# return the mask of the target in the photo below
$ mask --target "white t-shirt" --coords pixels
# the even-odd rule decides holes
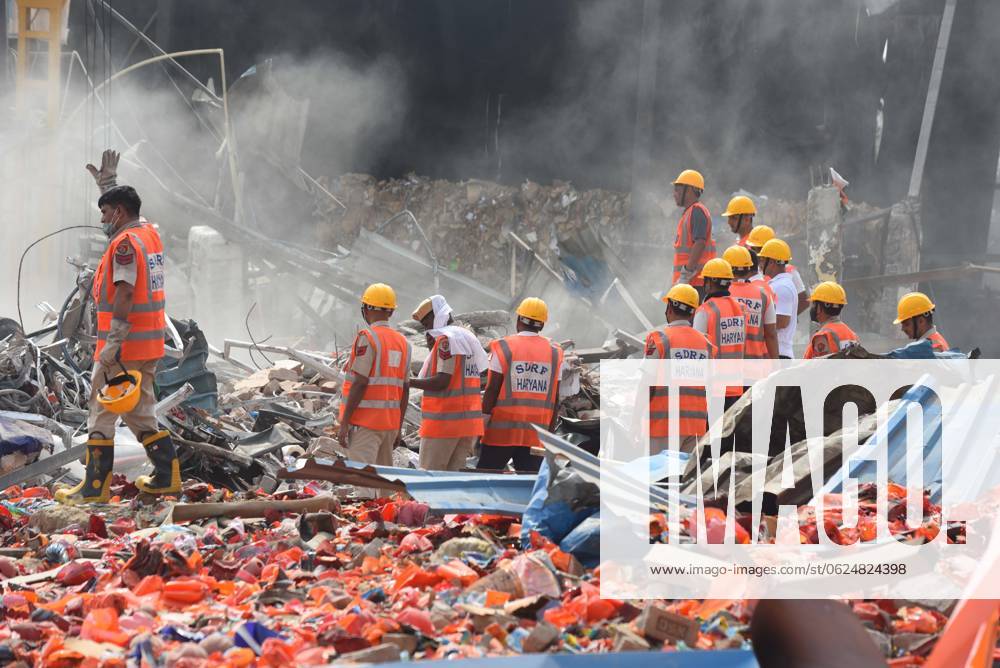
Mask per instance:
[[[800,274],[796,268],[786,273],[788,273],[791,277],[792,281],[797,294],[801,293],[805,291],[805,286]]]
[[[769,283],[776,297],[776,316],[790,316],[790,323],[784,328],[779,328],[777,333],[778,337],[779,355],[793,358],[793,342],[797,321],[798,294],[791,274],[783,273],[772,278]]]

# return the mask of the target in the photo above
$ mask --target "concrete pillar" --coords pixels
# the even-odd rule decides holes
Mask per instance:
[[[881,261],[867,273],[873,276],[889,276],[920,271],[920,218],[919,201],[907,198],[893,206],[885,228],[879,228],[878,236],[873,235],[870,241]],[[850,289],[849,300],[851,304],[847,318],[859,331],[881,335],[900,344],[906,341],[898,325],[893,324],[898,300],[903,294],[916,290],[918,285],[912,283],[882,287],[878,282],[870,282],[865,285]]]
[[[843,257],[841,247],[841,232],[840,227],[842,220],[839,192],[834,186],[813,187],[809,192],[807,200],[806,225],[807,257],[802,261],[795,262],[808,289],[823,281],[839,281],[842,277]]]
[[[189,230],[188,247],[190,267],[189,278],[192,299],[191,308],[192,315],[211,342],[218,346],[226,336],[237,336],[242,331],[244,314],[247,307],[245,295],[244,274],[244,258],[242,250],[238,245],[230,243],[215,229],[207,226],[194,226]]]

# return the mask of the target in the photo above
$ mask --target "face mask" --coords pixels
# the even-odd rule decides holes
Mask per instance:
[[[810,320],[813,322],[818,322],[818,305],[814,303],[811,305],[809,315],[810,313]]]
[[[109,239],[113,236],[115,227],[120,220],[117,216],[110,222],[102,223],[102,230]]]

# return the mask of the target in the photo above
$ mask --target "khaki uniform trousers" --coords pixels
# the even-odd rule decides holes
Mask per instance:
[[[92,387],[89,401],[88,434],[100,433],[105,439],[113,439],[115,435],[115,427],[119,416],[140,441],[145,436],[160,430],[154,411],[156,400],[153,387],[158,360],[126,361],[122,363],[127,370],[140,372],[142,376],[141,381],[139,402],[131,412],[120,415],[106,410],[97,400],[98,391],[103,388],[107,381],[122,373],[121,367],[117,365],[106,369],[99,361],[95,360],[91,378]]]
[[[368,464],[383,466],[393,466],[392,454],[398,431],[394,430],[383,431],[370,429],[362,426],[352,425],[349,430],[348,445],[348,455],[351,460]],[[363,498],[375,498],[380,495],[388,496],[393,490],[358,487],[358,495]]]
[[[467,436],[465,437],[437,438],[422,438],[419,451],[419,468],[426,470],[459,471],[467,466],[466,460],[472,453],[477,436]]]

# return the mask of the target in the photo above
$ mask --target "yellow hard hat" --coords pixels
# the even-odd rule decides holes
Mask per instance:
[[[741,269],[750,268],[754,265],[750,252],[747,248],[737,245],[733,245],[726,249],[723,255],[723,259],[730,264],[733,269]]]
[[[106,382],[105,386],[98,392],[97,401],[108,411],[115,414],[123,414],[131,412],[137,405],[140,399],[142,375],[138,370],[127,371],[122,367],[123,373],[110,379],[105,378]]]
[[[722,215],[724,217],[747,214],[753,215],[757,213],[756,207],[750,197],[739,195],[732,198],[729,202],[725,211]]]
[[[732,280],[734,276],[731,265],[725,259],[719,258],[714,258],[706,262],[701,271],[702,278],[727,279]]]
[[[686,169],[681,172],[677,178],[673,182],[674,185],[686,185],[696,188],[700,190],[704,190],[704,179],[701,173],[692,169]]]
[[[388,310],[394,310],[396,307],[396,296],[394,290],[388,285],[381,283],[376,283],[367,287],[362,296],[361,303],[370,307]]]
[[[667,303],[671,301],[675,301],[688,306],[695,310],[698,307],[700,302],[697,290],[688,284],[682,283],[678,283],[672,287],[662,299],[663,302]]]
[[[757,225],[751,229],[747,239],[747,245],[754,248],[759,248],[763,247],[765,243],[775,237],[775,232],[770,226],[764,225]]]
[[[935,305],[931,301],[928,296],[920,292],[911,292],[906,294],[899,300],[897,308],[897,317],[894,321],[894,324],[899,324],[905,320],[931,312],[935,309]]]
[[[548,317],[548,311],[546,303],[539,298],[533,297],[528,297],[523,300],[518,307],[516,313],[519,316],[543,323],[547,321]]]
[[[842,286],[833,281],[827,281],[821,283],[815,287],[809,298],[810,301],[841,305],[847,305],[846,293]]]
[[[759,257],[771,259],[780,262],[788,263],[792,257],[791,250],[788,244],[784,240],[774,238],[767,241],[763,246],[758,253]]]

